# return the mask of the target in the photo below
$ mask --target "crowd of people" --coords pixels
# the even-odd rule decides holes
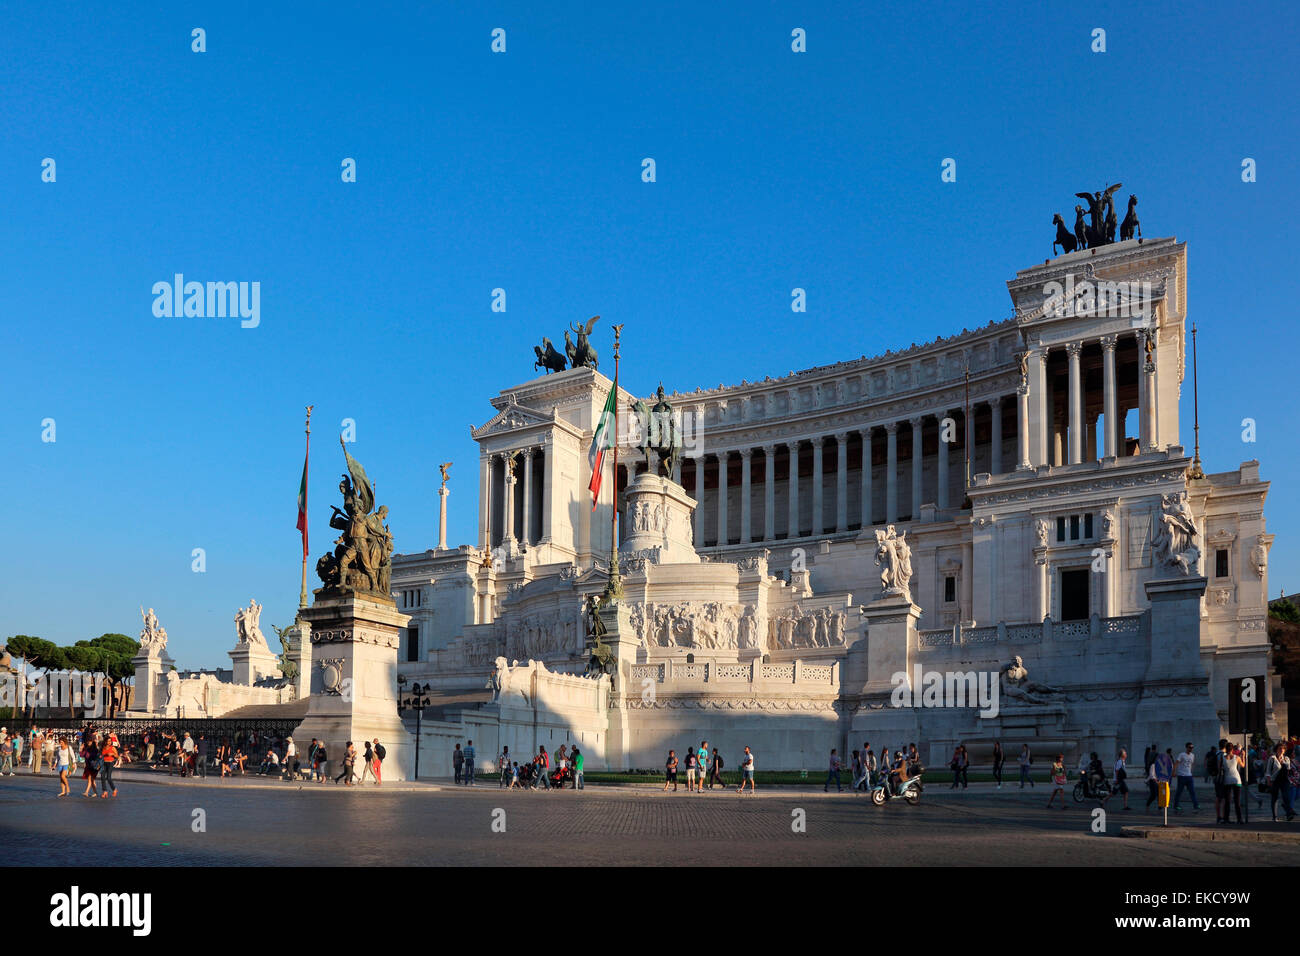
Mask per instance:
[[[331,775],[326,744],[314,738],[301,753],[291,736],[281,737],[252,731],[210,741],[206,735],[149,728],[130,740],[120,739],[117,733],[88,726],[77,731],[35,727],[19,732],[0,727],[0,776],[14,776],[21,768],[38,775],[47,767],[61,778],[60,796],[68,793],[67,776],[80,770],[87,783],[85,795],[117,796],[113,770],[131,764],[183,777],[263,775],[288,781],[303,780],[325,783],[327,779],[350,786],[372,779],[375,785],[382,785],[382,764],[387,752],[378,738],[364,742],[361,754],[350,740],[336,765],[340,772]]]
[[[505,745],[495,759],[494,766],[499,788],[540,790],[585,789],[584,774],[585,758],[576,744],[571,748],[563,744],[551,755],[544,746],[539,746],[537,753],[523,758],[522,764]],[[452,756],[455,785],[474,786],[478,773],[477,753],[471,739],[463,748],[458,741],[454,746]]]

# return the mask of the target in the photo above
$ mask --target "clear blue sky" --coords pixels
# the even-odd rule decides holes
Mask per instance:
[[[490,417],[489,396],[532,376],[532,345],[598,312],[597,348],[609,355],[609,322],[625,322],[624,384],[635,392],[715,386],[905,346],[1010,315],[1005,280],[1051,253],[1051,214],[1072,210],[1075,192],[1118,180],[1139,196],[1144,236],[1175,235],[1189,244],[1189,305],[1201,331],[1202,448],[1207,471],[1259,457],[1273,486],[1266,513],[1275,542],[1270,591],[1300,588],[1294,447],[1297,160],[1295,7],[1203,4],[616,4],[273,4],[125,4],[107,15],[59,5],[10,5],[0,35],[0,262],[4,315],[0,410],[7,544],[0,568],[1,634],[31,633],[64,643],[110,631],[139,633],[138,604],[156,607],[181,667],[227,665],[235,610],[253,596],[266,605],[263,626],[290,622],[299,592],[299,538],[294,528],[304,404],[316,403],[311,493],[312,552],[326,551],[341,462],[336,436],[342,418],[357,421],[356,454],[388,505],[399,552],[436,544],[438,461],[453,460],[450,541],[474,540],[477,452],[467,428]],[[152,284],[180,272],[192,279],[261,282],[261,326],[243,330],[235,319],[154,318]],[[1183,390],[1184,442],[1191,448],[1191,379]],[[789,311],[794,286],[808,290],[807,314]],[[1241,183],[1242,157],[1258,161],[1258,183]],[[958,182],[940,183],[942,158],[957,159]],[[342,158],[357,159],[358,182],[340,182]],[[1092,28],[1107,29],[1107,53],[1090,52]],[[508,31],[505,55],[489,51],[494,27]],[[207,53],[190,52],[192,28],[206,29]],[[807,30],[807,54],[790,51],[793,28]],[[1242,418],[1258,421],[1258,442],[1242,443]],[[657,160],[657,183],[641,182],[642,158]],[[507,290],[507,313],[490,311],[493,288]],[[40,181],[43,158],[57,160],[57,182]],[[190,571],[194,547],[206,549],[207,573]],[[56,420],[56,442],[40,441],[44,418]]]

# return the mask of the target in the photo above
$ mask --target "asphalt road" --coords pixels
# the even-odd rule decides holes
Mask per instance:
[[[507,792],[495,786],[397,791],[290,784],[256,788],[229,782],[149,782],[121,773],[118,799],[84,799],[75,780],[73,797],[57,798],[54,778],[6,777],[0,781],[0,864],[97,866],[462,865],[877,865],[888,862],[954,866],[1017,865],[1101,866],[1300,865],[1300,845],[1121,839],[1120,826],[1158,821],[1140,810],[1108,809],[1105,833],[1093,833],[1091,808],[1071,803],[1068,810],[1045,809],[1046,789],[954,792],[932,784],[916,808],[897,801],[877,809],[864,797],[774,787],[753,797],[729,792],[665,793],[654,787],[589,787],[583,792]],[[1191,819],[1206,822],[1213,814],[1204,810]]]

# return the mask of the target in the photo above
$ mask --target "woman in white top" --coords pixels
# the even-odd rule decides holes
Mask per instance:
[[[1224,798],[1224,823],[1228,822],[1228,814],[1229,800],[1235,811],[1237,824],[1242,824],[1241,797],[1242,782],[1244,767],[1244,756],[1240,748],[1230,745],[1230,752],[1225,752],[1222,758],[1223,770]]]
[[[55,768],[59,775],[60,789],[58,796],[62,797],[70,794],[68,774],[73,758],[73,752],[66,739],[60,739],[54,755]]]

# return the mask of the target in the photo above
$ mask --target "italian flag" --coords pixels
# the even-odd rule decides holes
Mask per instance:
[[[304,465],[298,493],[298,503],[297,528],[302,533],[303,559],[307,559],[309,552],[307,518],[307,485],[309,450],[309,437],[307,451],[304,460]]]
[[[595,510],[602,482],[604,457],[606,449],[613,447],[615,426],[615,408],[617,384],[610,389],[607,399],[596,426],[592,444],[589,450],[589,463],[592,474],[589,489],[593,496],[592,510]]]

